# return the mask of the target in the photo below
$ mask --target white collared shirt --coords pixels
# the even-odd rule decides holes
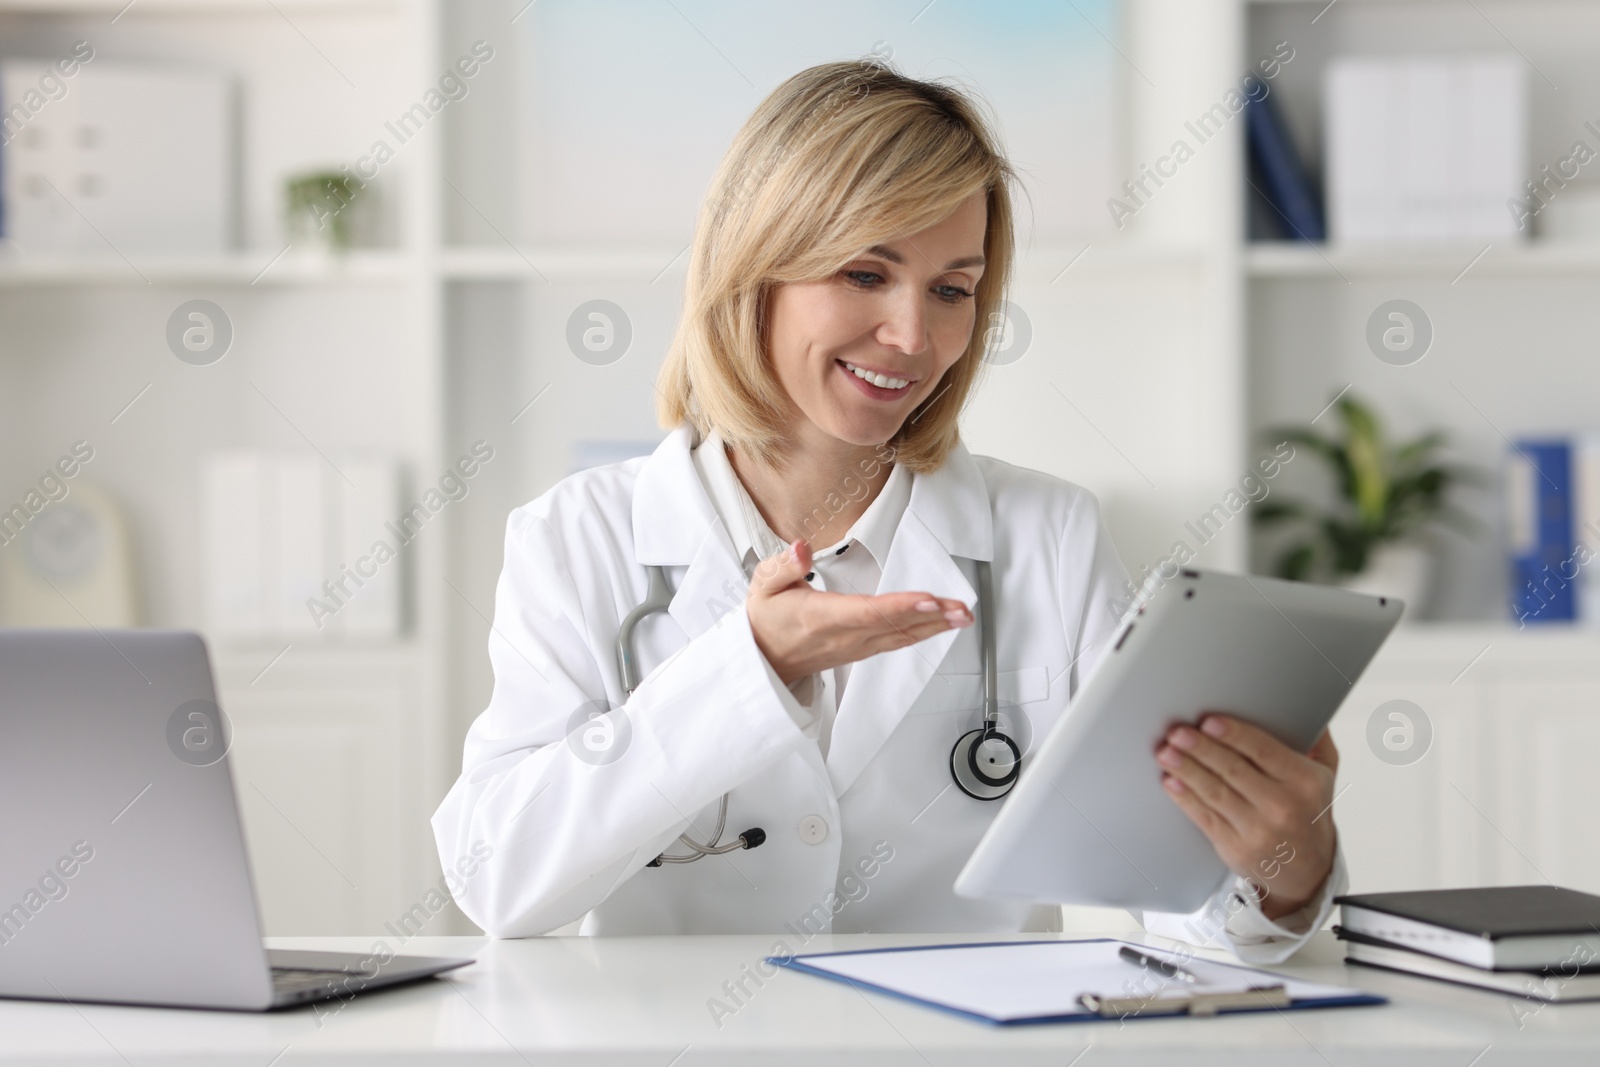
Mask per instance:
[[[911,496],[912,473],[896,463],[878,495],[842,539],[825,548],[813,547],[812,587],[821,591],[876,595],[894,535]],[[696,470],[717,513],[728,532],[748,579],[762,560],[784,550],[787,544],[770,529],[731,465],[720,433],[714,430],[691,453]],[[826,759],[834,719],[853,665],[847,663],[796,681],[790,687],[806,718],[796,721],[806,735],[816,740]],[[819,501],[815,513],[825,516],[842,508],[844,500],[859,499],[867,486],[859,475],[846,475],[830,498]]]

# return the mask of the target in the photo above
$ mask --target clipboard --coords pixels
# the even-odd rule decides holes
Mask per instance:
[[[1113,939],[1091,939],[961,943],[767,957],[769,963],[869,990],[991,1025],[1003,1026],[1226,1014],[1385,1004],[1388,999],[1355,989],[1302,981],[1260,970]],[[1124,945],[1158,961],[1180,965],[1198,980],[1188,983],[1124,960],[1119,954]]]

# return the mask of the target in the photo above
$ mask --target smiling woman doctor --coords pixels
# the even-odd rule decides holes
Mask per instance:
[[[464,913],[496,937],[535,936],[584,916],[584,934],[1059,930],[1059,909],[955,897],[951,883],[1001,805],[1009,747],[983,727],[983,624],[992,623],[1005,730],[1023,752],[1047,733],[1099,660],[1117,620],[1112,604],[1126,577],[1089,492],[1059,479],[965,451],[957,427],[984,355],[983,323],[999,308],[1013,260],[1012,173],[982,112],[962,93],[864,60],[815,66],[782,83],[745,123],[717,173],[698,221],[679,330],[659,375],[660,417],[673,431],[649,457],[575,474],[510,515],[489,651],[495,675],[492,699],[467,736],[463,772],[432,820],[444,869],[488,846],[492,857],[455,892]],[[1336,753],[1325,735],[1308,758],[1239,721],[1216,715],[1174,730],[1136,775],[1160,775],[1172,799],[1206,833],[1236,876],[1197,917],[1145,915],[1146,927],[1190,940],[1214,938],[1250,960],[1284,958],[1322,921],[1345,879],[1330,816]],[[981,740],[987,784],[951,750],[963,735]]]

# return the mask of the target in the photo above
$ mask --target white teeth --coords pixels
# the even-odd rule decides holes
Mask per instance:
[[[847,361],[843,361],[845,366],[858,377],[881,388],[894,389],[900,389],[910,384],[910,380],[905,379],[893,378],[857,367]]]

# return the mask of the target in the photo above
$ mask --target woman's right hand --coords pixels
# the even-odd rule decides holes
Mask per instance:
[[[812,568],[812,553],[806,541],[798,539],[790,548],[761,562],[756,569],[747,600],[747,613],[756,644],[786,686],[810,674],[910,645],[948,629],[972,626],[973,616],[963,602],[914,591],[873,595],[847,594],[813,590],[804,579]]]

